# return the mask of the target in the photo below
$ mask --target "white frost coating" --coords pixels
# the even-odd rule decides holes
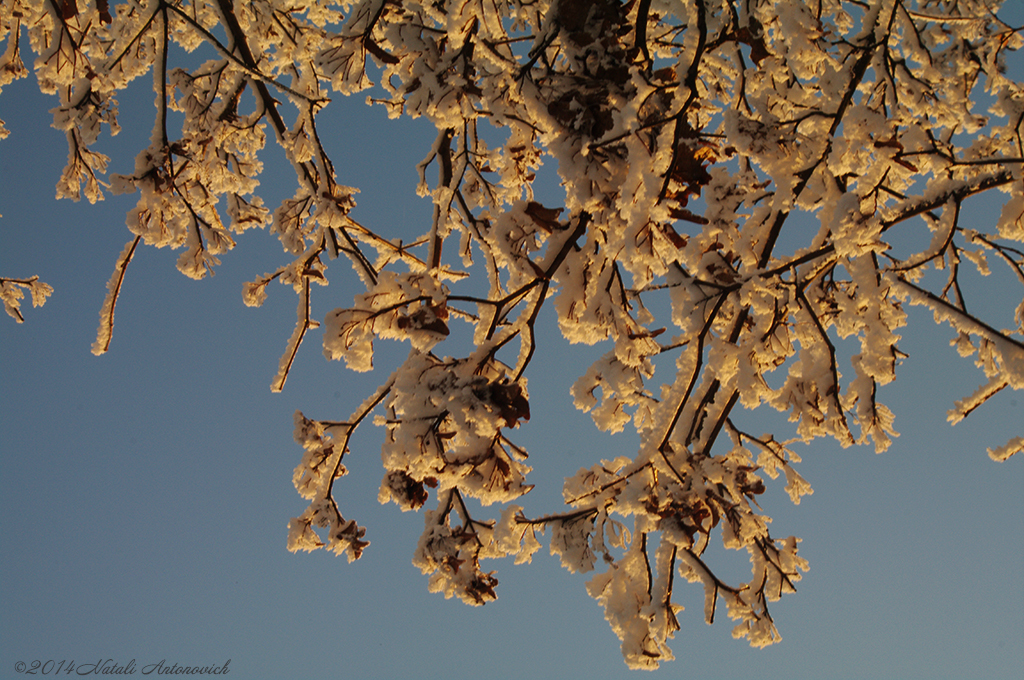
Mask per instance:
[[[588,514],[572,521],[560,522],[553,526],[550,548],[551,554],[559,556],[563,567],[572,572],[581,572],[585,573],[593,570],[596,558],[589,542],[595,529],[595,518]]]
[[[123,282],[126,269],[131,260],[141,238],[137,237],[126,244],[115,265],[114,272],[107,284],[108,291],[100,312],[100,320],[97,332],[97,337],[91,348],[93,354],[98,356],[108,351],[111,340],[113,329],[115,308]]]
[[[542,547],[536,536],[537,532],[544,533],[543,524],[536,524],[520,520],[527,519],[522,515],[523,507],[516,505],[508,505],[502,512],[501,516],[496,525],[494,535],[495,547],[500,555],[515,555],[515,564],[531,563],[534,554]]]
[[[606,619],[622,642],[621,647],[626,664],[632,669],[654,670],[660,662],[674,658],[671,651],[665,644],[665,637],[672,636],[663,626],[654,627],[655,619],[650,610],[651,598],[648,592],[651,586],[650,572],[642,546],[635,542],[627,554],[607,571],[592,578],[587,584],[588,593],[604,607]]]
[[[29,292],[33,307],[38,307],[43,305],[49,295],[53,293],[53,288],[47,284],[39,280],[36,275],[27,279],[15,279],[0,277],[0,299],[3,303],[6,312],[18,323],[22,323],[24,318],[20,310],[20,306],[25,290]]]
[[[988,453],[991,458],[998,462],[1004,462],[1011,456],[1015,454],[1024,451],[1024,437],[1015,437],[1004,445],[996,448],[989,448]]]
[[[319,323],[310,317],[310,294],[307,279],[303,279],[304,287],[301,291],[296,313],[297,317],[296,325],[289,339],[284,352],[279,361],[279,366],[271,384],[271,391],[280,392],[283,388],[300,345],[307,331],[313,328],[319,327]]]
[[[244,304],[260,306],[275,279],[297,293],[297,318],[271,389],[281,390],[313,320],[312,284],[327,285],[327,260],[345,257],[354,270],[352,304],[325,317],[324,354],[358,371],[371,371],[378,339],[409,341],[409,357],[344,423],[296,417],[296,439],[303,455],[292,481],[309,506],[289,524],[288,548],[362,555],[365,530],[339,512],[334,493],[353,434],[367,419],[383,427],[381,502],[424,513],[425,525],[413,559],[433,590],[478,606],[497,597],[497,578],[481,562],[506,555],[528,563],[546,537],[569,571],[596,571],[587,588],[602,604],[629,666],[650,669],[673,656],[667,642],[679,628],[675,587],[700,582],[709,622],[723,600],[738,635],[757,647],[779,640],[768,604],[791,591],[806,567],[794,538],[777,540],[758,498],[780,473],[793,503],[811,492],[791,443],[748,432],[745,410],[767,405],[789,414],[803,443],[823,436],[884,451],[895,437],[894,414],[876,395],[898,372],[904,300],[926,305],[956,330],[955,347],[985,372],[986,384],[954,406],[953,420],[970,414],[1000,389],[1024,387],[1024,302],[1017,306],[1013,331],[1000,331],[963,312],[972,293],[957,277],[966,261],[983,274],[1003,267],[1024,284],[1020,123],[1024,91],[1007,69],[1006,52],[1024,46],[989,0],[911,5],[885,0],[855,7],[837,0],[586,2],[555,0],[515,3],[262,0],[253,3],[51,2],[20,0],[0,16],[0,87],[33,71],[42,90],[59,96],[52,118],[69,144],[58,194],[99,201],[107,191],[139,194],[126,222],[135,238],[119,259],[95,348],[107,348],[124,268],[138,243],[178,250],[179,270],[195,279],[211,273],[242,232],[265,226],[284,252],[282,262],[242,286]],[[605,346],[572,387],[572,400],[608,433],[632,427],[641,439],[636,451],[584,467],[563,484],[564,511],[532,518],[522,506],[530,467],[514,435],[530,418],[529,376],[550,345],[542,327],[553,315],[569,342]],[[357,209],[354,189],[338,184],[333,167],[359,159],[331,157],[321,111],[374,84],[382,86],[369,100],[394,117],[417,117],[435,126],[418,169],[418,193],[431,198],[433,217],[399,233]],[[132,80],[151,75],[156,95],[152,135],[129,174],[106,176],[108,159],[96,150],[101,134],[118,131],[118,98]],[[267,138],[276,140],[296,177],[278,206],[266,206],[257,194]],[[26,282],[0,279],[4,307],[17,317]],[[738,557],[752,567],[746,584],[722,578],[720,564]],[[996,196],[1003,202],[999,220],[977,220],[973,205]],[[946,269],[946,289],[928,292],[926,270]],[[1017,437],[989,454],[1003,460],[1023,448]],[[558,173],[556,192],[542,190],[543,169]],[[974,82],[987,93],[987,111],[971,100]],[[181,50],[213,57],[180,60]],[[726,556],[706,549],[720,539]],[[448,327],[455,316],[471,329]]]
[[[324,355],[330,359],[344,358],[349,368],[359,371],[372,370],[373,345],[374,337],[410,340],[414,348],[425,353],[449,334],[447,323],[446,291],[435,279],[427,275],[415,273],[401,275],[384,271],[373,289],[357,297],[353,308],[335,310],[326,317],[324,335]]]
[[[576,408],[585,412],[590,412],[596,425],[602,430],[612,433],[620,431],[632,418],[638,430],[648,430],[654,422],[653,410],[656,402],[644,386],[644,379],[653,376],[653,365],[648,361],[637,367],[630,367],[620,362],[614,352],[610,352],[593,364],[574,384],[571,389]],[[595,393],[599,388],[603,394],[599,406]]]
[[[988,380],[971,395],[958,401],[948,414],[948,420],[954,425],[979,407],[1000,390],[1008,386],[1016,390],[1024,389],[1024,345],[1006,334],[991,328],[944,301],[899,278],[891,277],[891,281],[898,295],[909,299],[911,304],[922,305],[932,310],[936,323],[947,322],[958,332],[958,336],[953,342],[962,356],[969,356],[977,352],[976,365],[982,369]],[[989,454],[994,460],[1003,461],[1021,449],[1015,443],[1018,438],[997,449],[989,449]],[[968,340],[968,336],[979,337],[977,347]]]
[[[1024,241],[1024,194],[1018,193],[1009,199],[1004,205],[997,226],[998,233],[1002,238],[1020,241]],[[1013,186],[1020,187],[1020,181]]]
[[[932,310],[936,323],[947,322],[957,331],[982,338],[983,342],[979,348],[979,356],[976,363],[984,370],[987,376],[999,375],[1010,387],[1017,390],[1024,389],[1024,345],[1017,341],[985,325],[958,310],[948,303],[923,293],[919,288],[897,278],[889,278],[897,293],[910,300],[911,304],[927,306]]]
[[[512,442],[503,430],[513,428],[530,417],[526,382],[509,380],[504,366],[494,363],[482,365],[478,373],[474,361],[442,361],[414,349],[397,377],[385,404],[388,409],[388,436],[381,452],[385,469],[399,472],[415,484],[427,483],[441,490],[454,489],[485,504],[510,502],[530,490],[524,479],[531,468],[524,463],[526,452]]]

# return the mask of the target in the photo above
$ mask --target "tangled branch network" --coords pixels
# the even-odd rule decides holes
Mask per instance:
[[[795,537],[776,538],[756,499],[780,473],[793,503],[812,490],[796,469],[795,443],[826,437],[885,450],[894,434],[892,411],[877,400],[878,388],[896,379],[906,304],[924,306],[953,330],[956,349],[983,370],[983,387],[955,404],[949,419],[963,419],[1003,388],[1024,389],[1024,303],[1007,313],[1008,330],[969,312],[965,269],[988,275],[990,264],[1024,285],[1024,87],[1008,66],[1022,44],[1021,27],[1005,23],[997,0],[436,0],[2,0],[0,87],[33,71],[42,90],[58,97],[53,125],[66,133],[69,160],[56,188],[60,197],[98,201],[108,192],[139,195],[126,221],[131,234],[112,275],[93,352],[110,347],[116,304],[134,254],[142,245],[177,249],[180,272],[197,279],[211,272],[243,231],[265,230],[281,241],[284,264],[244,285],[244,303],[259,306],[275,279],[298,294],[297,320],[271,388],[283,390],[297,352],[313,328],[322,327],[324,353],[355,371],[372,371],[378,339],[408,342],[410,352],[344,422],[295,416],[295,438],[304,451],[293,482],[310,506],[289,524],[288,547],[294,551],[324,548],[357,560],[367,548],[366,529],[341,513],[338,490],[354,433],[371,423],[383,428],[381,501],[424,512],[425,528],[412,557],[434,590],[476,605],[496,598],[497,579],[482,561],[507,556],[529,563],[544,534],[567,570],[595,573],[586,588],[602,605],[629,667],[652,668],[673,657],[668,642],[679,628],[675,590],[681,579],[702,586],[709,624],[722,602],[738,636],[759,647],[780,639],[768,606],[794,589],[806,567]],[[564,481],[565,509],[532,518],[519,502],[529,490],[527,452],[513,436],[530,419],[528,376],[541,347],[536,328],[547,305],[567,341],[608,346],[572,387],[574,403],[610,434],[632,426],[641,442],[632,454],[597,462]],[[384,232],[356,210],[355,189],[339,184],[317,121],[331,100],[365,92],[392,117],[426,118],[437,130],[417,171],[434,213],[413,239]],[[107,174],[109,158],[93,149],[102,132],[118,133],[118,97],[133,80],[149,75],[156,94],[153,133],[129,174]],[[315,320],[310,301],[335,258],[348,262],[362,283],[349,304]],[[267,137],[279,144],[295,172],[296,193],[271,209],[258,194]],[[750,580],[729,584],[704,552],[714,537],[750,559]],[[795,428],[790,438],[747,431],[739,406],[786,411]],[[39,305],[51,290],[37,279],[3,279],[0,290],[7,312],[19,320],[24,291]],[[542,161],[556,168],[565,197],[555,205],[534,195]],[[968,217],[979,196],[1002,207],[988,224]],[[1024,437],[988,449],[1000,461],[1024,449]]]

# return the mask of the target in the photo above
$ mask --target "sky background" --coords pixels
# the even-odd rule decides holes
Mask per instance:
[[[358,433],[346,462],[351,474],[335,486],[341,512],[367,528],[371,546],[357,563],[321,551],[294,555],[285,549],[287,521],[307,507],[290,482],[302,449],[291,440],[295,409],[315,418],[344,420],[391,370],[359,375],[323,358],[318,331],[305,342],[283,394],[268,389],[295,319],[295,295],[275,283],[259,310],[242,305],[241,284],[286,262],[275,238],[265,232],[245,234],[213,277],[196,283],[175,271],[176,253],[143,247],[134,257],[118,307],[112,349],[101,358],[90,355],[107,280],[127,239],[124,218],[137,196],[114,197],[96,206],[52,199],[67,154],[63,134],[49,127],[54,101],[39,94],[33,78],[10,85],[0,96],[0,115],[12,133],[0,146],[0,275],[38,276],[56,289],[44,308],[23,307],[26,323],[0,319],[0,677],[15,677],[16,662],[73,660],[206,665],[231,661],[232,678],[631,678],[599,604],[585,594],[586,576],[568,574],[544,548],[531,565],[515,566],[510,559],[484,563],[497,571],[499,600],[477,609],[432,593],[410,560],[424,517],[377,504],[382,429],[369,427]],[[948,408],[982,381],[982,374],[948,347],[953,332],[913,307],[901,347],[909,356],[880,398],[895,411],[901,437],[881,456],[868,447],[841,449],[829,440],[795,448],[805,459],[798,469],[816,491],[795,507],[776,482],[761,503],[774,519],[773,536],[797,535],[810,568],[797,590],[771,608],[784,640],[760,651],[730,637],[732,623],[723,615],[713,627],[703,624],[701,586],[678,583],[681,628],[671,646],[678,659],[663,665],[657,677],[748,678],[1010,678],[1024,667],[1024,459],[993,463],[984,451],[1022,433],[1024,394],[1004,393],[954,428],[945,421]],[[635,454],[636,438],[603,435],[572,405],[567,388],[604,349],[570,346],[556,334],[549,304],[537,357],[528,374],[533,419],[514,438],[531,452],[533,490],[522,503],[533,517],[561,509],[561,479],[604,458]],[[415,164],[426,154],[434,134],[422,125],[391,121],[357,97],[336,103],[319,119],[341,181],[361,188],[355,218],[382,229],[425,231],[431,204],[415,196]],[[114,172],[129,172],[152,124],[152,92],[147,78],[122,99],[122,135],[103,144]],[[1008,277],[969,282],[978,314],[1006,328],[1021,291]],[[341,260],[331,263],[332,285],[315,291],[314,316],[349,305],[356,290]],[[261,191],[270,206],[295,190],[291,171],[269,168]],[[782,414],[743,412],[749,430],[786,432]],[[716,549],[710,559],[729,558],[722,575],[735,582],[750,571],[745,556]],[[990,198],[971,205],[974,219],[990,221],[997,207]],[[381,362],[400,360],[408,349],[395,345]]]

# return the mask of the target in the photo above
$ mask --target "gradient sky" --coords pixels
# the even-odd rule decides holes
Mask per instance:
[[[57,291],[42,309],[24,308],[25,324],[0,317],[0,677],[15,677],[16,662],[75,660],[208,665],[228,660],[234,678],[631,678],[601,609],[585,592],[586,576],[570,575],[545,550],[523,567],[504,559],[483,565],[497,571],[499,600],[477,609],[429,592],[411,557],[424,517],[375,502],[381,474],[379,427],[360,432],[345,463],[351,474],[335,486],[342,513],[367,527],[371,546],[356,564],[326,553],[292,554],[285,550],[286,523],[306,507],[290,482],[302,450],[292,441],[292,415],[297,408],[314,418],[344,419],[387,374],[357,375],[323,359],[318,332],[303,347],[284,393],[270,394],[269,384],[295,319],[295,295],[275,283],[262,309],[243,307],[241,284],[286,262],[275,239],[267,233],[245,234],[211,279],[195,283],[174,271],[175,253],[144,247],[134,258],[118,308],[111,351],[98,359],[90,354],[107,279],[128,236],[123,217],[137,197],[115,197],[95,206],[54,201],[54,186],[67,156],[63,135],[49,126],[52,101],[39,94],[32,79],[4,88],[0,111],[12,134],[0,146],[0,274],[41,277]],[[901,348],[910,355],[880,398],[896,412],[900,438],[880,457],[871,447],[843,449],[828,441],[795,448],[805,459],[798,469],[816,491],[795,508],[776,482],[762,499],[776,536],[799,535],[810,569],[793,594],[771,608],[784,641],[761,651],[731,638],[729,620],[703,624],[701,586],[678,583],[681,626],[672,645],[677,658],[655,674],[667,678],[1010,678],[1024,666],[1024,459],[994,464],[984,451],[1022,432],[1024,394],[1004,393],[954,428],[945,421],[946,410],[983,380],[980,372],[949,348],[952,330],[932,324],[930,313],[913,307]],[[359,98],[335,103],[320,120],[342,182],[361,187],[355,218],[389,229],[424,231],[430,219],[430,202],[415,197],[415,163],[425,155],[434,136],[421,125],[390,121]],[[587,416],[573,409],[567,388],[602,349],[572,347],[555,335],[549,308],[538,356],[528,373],[533,420],[514,435],[531,453],[535,490],[523,501],[532,516],[560,510],[562,478],[603,458],[635,454],[636,438],[600,435]],[[152,125],[150,84],[144,81],[122,100],[122,136],[103,142],[115,172],[128,172]],[[998,327],[1006,327],[1021,290],[1007,277],[969,281],[978,312]],[[348,265],[336,260],[332,286],[315,291],[315,317],[352,302],[351,279],[336,274]],[[264,177],[262,193],[270,205],[294,191],[294,177],[274,169]],[[753,431],[784,431],[784,416],[743,413]],[[744,555],[733,554],[723,576],[736,580],[749,570]],[[992,220],[992,204],[971,204],[976,219]],[[408,350],[396,345],[381,358],[397,360]]]

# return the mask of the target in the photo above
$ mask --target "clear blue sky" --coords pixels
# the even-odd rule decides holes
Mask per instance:
[[[12,133],[0,146],[0,271],[4,276],[38,275],[57,290],[43,309],[25,308],[26,324],[0,317],[0,677],[16,677],[15,662],[75,660],[206,665],[230,660],[234,678],[621,678],[629,675],[599,605],[585,594],[585,577],[569,575],[544,550],[528,567],[497,560],[499,601],[474,609],[431,593],[410,560],[424,518],[378,504],[380,429],[363,431],[346,463],[352,473],[336,487],[342,512],[367,527],[372,546],[356,564],[324,553],[292,554],[285,551],[286,523],[306,507],[290,483],[301,452],[291,439],[294,410],[325,419],[344,419],[384,377],[357,375],[323,358],[317,333],[304,346],[285,392],[271,395],[268,387],[295,319],[292,292],[275,284],[263,309],[242,306],[241,284],[285,262],[275,239],[263,232],[244,236],[211,280],[192,282],[174,271],[175,253],[142,248],[131,266],[109,354],[98,358],[89,353],[111,268],[128,237],[123,218],[136,197],[116,197],[96,206],[53,201],[54,186],[66,157],[63,135],[49,127],[51,101],[39,95],[33,79],[8,86],[0,97],[0,115]],[[798,535],[811,566],[797,592],[772,607],[784,641],[760,652],[730,638],[731,622],[703,624],[700,586],[678,585],[681,627],[672,646],[676,656],[657,676],[716,678],[1010,678],[1024,669],[1024,459],[994,464],[984,450],[1022,432],[1024,394],[1003,394],[955,428],[945,422],[946,409],[981,381],[981,374],[947,345],[952,333],[915,307],[901,348],[911,355],[881,399],[895,410],[900,438],[880,457],[870,448],[840,449],[828,441],[797,449],[815,493],[795,508],[776,484],[763,499],[777,535]],[[332,106],[322,120],[342,181],[361,188],[357,219],[423,231],[430,203],[414,196],[415,170],[434,137],[420,126],[393,123],[355,99]],[[587,415],[574,411],[566,390],[593,354],[548,334],[529,374],[533,418],[521,434],[539,487],[524,500],[531,515],[559,510],[562,478],[597,460],[635,452],[633,438],[599,436]],[[123,135],[107,145],[114,171],[128,172],[152,125],[148,79],[122,103]],[[978,283],[979,310],[1004,327],[1021,290],[998,279]],[[354,290],[341,277],[316,293],[315,316],[350,303]],[[293,192],[293,177],[272,172],[263,180],[268,203]],[[773,412],[751,429],[769,430],[783,419]]]

